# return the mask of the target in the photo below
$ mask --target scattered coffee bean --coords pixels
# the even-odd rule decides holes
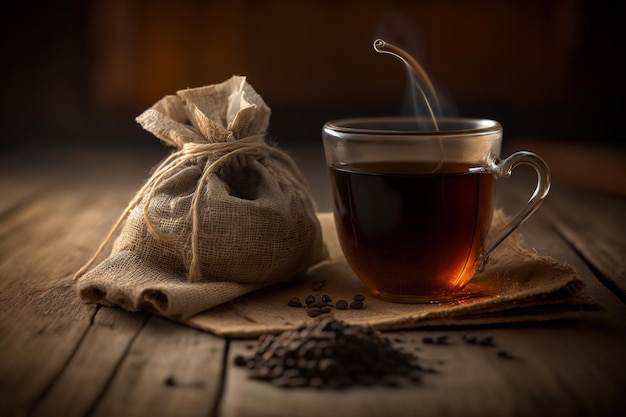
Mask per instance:
[[[312,290],[315,291],[320,291],[325,286],[326,282],[325,280],[314,280],[312,284]]]
[[[497,356],[504,359],[515,359],[515,357],[511,354],[508,352],[504,350],[500,350],[499,352],[498,350]]]
[[[349,303],[345,300],[340,300],[333,306],[332,302],[333,302],[332,298],[327,294],[319,295],[321,294],[309,294],[304,298],[304,302],[303,304],[299,297],[293,297],[288,301],[288,305],[292,307],[302,307],[303,305],[307,307],[307,314],[311,317],[315,317],[321,314],[329,313],[333,307],[339,310],[344,310],[349,308],[354,309],[363,309],[365,297],[361,294],[355,294],[353,297],[353,301]],[[311,306],[314,308],[310,310]]]
[[[481,338],[474,336],[463,335],[462,338],[467,344],[477,345],[484,346],[495,346],[494,339],[492,336],[488,336]]]
[[[321,295],[315,294],[317,295],[312,295],[312,302],[308,303],[307,302],[307,306],[318,307],[322,307],[327,305],[328,304],[324,302]],[[307,298],[310,302],[311,299],[307,297]]]
[[[466,344],[485,347],[495,347],[496,345],[495,340],[493,336],[478,337],[478,336],[463,335],[461,338]],[[425,337],[422,339],[423,343],[436,345],[447,344],[447,336],[440,336],[437,338],[429,337]],[[504,359],[515,359],[515,356],[505,350],[500,350],[497,352],[497,356]]]
[[[239,366],[245,366],[246,362],[247,362],[246,358],[242,355],[237,355],[234,360],[234,363]]]
[[[488,336],[478,341],[478,345],[479,344],[482,346],[495,346],[493,337],[492,336]]]
[[[288,306],[292,307],[296,307],[299,308],[303,305],[301,300],[297,297],[292,297],[288,302]]]
[[[418,370],[414,369],[410,371],[409,371],[408,375],[409,379],[413,382],[421,382],[422,378],[422,374],[421,370]]]
[[[435,338],[431,337],[424,337],[421,341],[425,344],[440,345],[446,345],[450,344],[449,339],[447,335],[443,335]]]
[[[322,314],[320,307],[314,306],[309,306],[308,308],[307,306],[306,312],[309,317],[316,317]]]
[[[390,341],[368,325],[350,325],[338,320],[332,316],[325,316],[292,330],[283,332],[277,335],[263,335],[257,341],[256,348],[252,355],[244,360],[235,358],[235,364],[246,368],[251,378],[271,382],[279,387],[292,388],[301,387],[343,389],[357,385],[366,386],[379,384],[394,387],[420,382],[423,374],[429,372],[422,366],[419,358],[394,348]]]
[[[394,342],[400,343],[404,343],[407,341],[406,336],[405,334],[400,332],[399,334],[398,332],[394,338]]]

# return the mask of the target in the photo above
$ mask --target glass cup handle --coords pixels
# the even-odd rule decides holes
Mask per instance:
[[[525,151],[519,151],[496,163],[494,174],[497,179],[510,177],[512,172],[517,166],[525,164],[534,168],[537,174],[537,184],[533,194],[525,205],[502,230],[499,234],[490,244],[478,260],[477,272],[483,270],[488,257],[495,248],[505,239],[519,226],[534,213],[547,195],[551,185],[551,177],[549,168],[543,159],[531,152]]]

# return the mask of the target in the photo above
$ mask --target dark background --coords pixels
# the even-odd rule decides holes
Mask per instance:
[[[51,146],[107,144],[156,145],[159,140],[143,131],[133,118],[164,96],[180,89],[223,82],[233,74],[244,75],[272,109],[270,133],[280,144],[319,143],[321,126],[326,120],[349,116],[400,114],[407,83],[405,69],[396,58],[375,53],[371,42],[379,36],[411,52],[425,67],[448,104],[448,111],[464,116],[495,118],[503,124],[506,138],[528,137],[557,143],[579,143],[622,151],[625,139],[619,127],[624,89],[623,38],[617,2],[574,0],[524,0],[308,1],[92,0],[61,0],[54,2],[11,2],[3,4],[2,67],[2,153],[24,145]]]

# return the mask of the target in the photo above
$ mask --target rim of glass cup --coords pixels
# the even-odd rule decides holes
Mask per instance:
[[[431,119],[426,117],[397,116],[389,117],[361,117],[331,120],[325,123],[324,128],[338,133],[351,134],[386,135],[437,136],[477,134],[487,134],[501,131],[502,127],[499,122],[491,119],[463,117],[442,117],[437,119],[440,129],[435,130]],[[420,128],[420,126],[428,126],[428,128]]]

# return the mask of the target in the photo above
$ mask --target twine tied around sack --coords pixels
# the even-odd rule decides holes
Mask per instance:
[[[277,148],[266,143],[264,135],[260,134],[240,139],[234,139],[221,142],[205,143],[187,142],[178,150],[169,155],[164,161],[159,164],[150,177],[132,199],[90,260],[75,274],[75,279],[84,274],[96,261],[130,213],[146,195],[143,210],[143,214],[148,232],[154,237],[162,241],[171,241],[178,237],[163,233],[154,226],[149,214],[150,204],[160,183],[186,164],[195,163],[205,160],[205,166],[193,195],[189,213],[192,221],[191,237],[191,260],[188,276],[189,282],[199,282],[201,277],[198,243],[200,231],[199,211],[200,205],[200,197],[203,193],[206,185],[208,176],[217,172],[229,162],[231,169],[242,168],[252,159],[259,160],[270,158],[279,160],[290,167],[289,173],[295,176],[298,182],[304,184],[305,180],[291,157]]]

